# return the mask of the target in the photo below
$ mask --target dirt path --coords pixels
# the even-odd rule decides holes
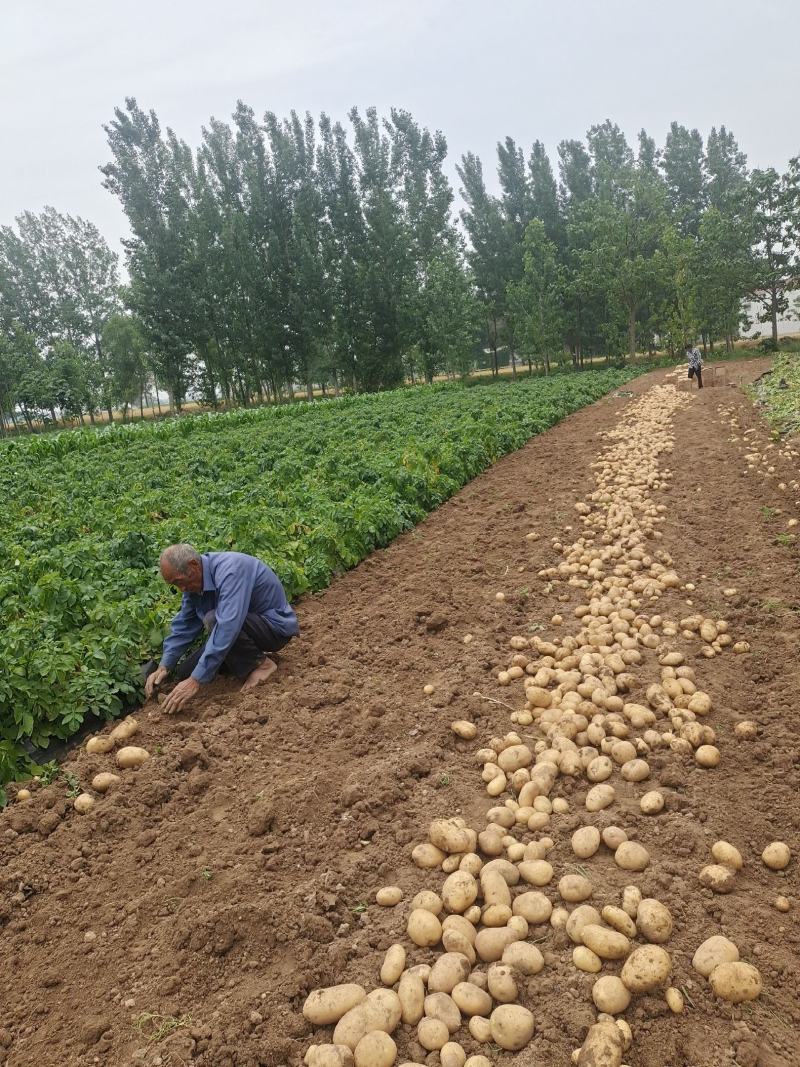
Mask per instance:
[[[327,1040],[305,1022],[300,1009],[310,988],[349,980],[375,987],[383,951],[404,934],[408,902],[417,891],[439,885],[443,876],[413,867],[409,853],[435,817],[459,814],[479,829],[490,806],[472,753],[493,735],[511,730],[507,708],[472,695],[511,699],[496,675],[509,661],[509,637],[571,612],[567,589],[537,576],[560,560],[550,542],[576,523],[574,504],[594,489],[592,464],[631,400],[613,395],[570,418],[503,460],[418,527],[300,606],[303,636],[287,650],[276,685],[246,697],[220,682],[202,706],[169,720],[156,709],[141,712],[141,739],[154,758],[82,817],[66,806],[63,784],[52,785],[0,816],[0,1067],[116,1065],[226,1067],[297,1065],[311,1041]],[[723,760],[716,770],[702,770],[692,757],[654,751],[648,788],[661,788],[668,802],[657,818],[639,813],[640,787],[621,782],[616,807],[588,820],[582,802],[587,782],[558,779],[571,810],[550,820],[556,880],[573,860],[569,835],[582,822],[619,825],[648,848],[654,861],[636,882],[671,908],[676,925],[669,943],[675,977],[692,999],[682,1016],[672,1016],[659,993],[636,997],[625,1014],[635,1039],[624,1061],[634,1067],[787,1067],[800,1063],[800,934],[796,925],[800,832],[798,711],[800,614],[800,549],[785,533],[800,496],[776,487],[799,477],[791,459],[776,454],[772,475],[747,465],[745,455],[770,436],[742,392],[731,387],[705,390],[676,414],[672,485],[657,498],[667,506],[661,544],[693,591],[671,590],[657,609],[678,619],[692,610],[729,619],[732,634],[751,643],[752,653],[701,659],[698,642],[677,642],[715,703],[710,718]],[[537,1034],[517,1056],[462,1038],[468,1054],[485,1053],[496,1064],[567,1065],[596,1015],[590,995],[595,976],[576,970],[566,934],[546,926],[534,931],[547,966],[522,986],[522,1000],[534,1013]],[[723,932],[762,973],[765,991],[760,1000],[734,1008],[715,999],[690,962],[700,941]],[[733,893],[721,897],[699,887],[697,877],[719,837],[734,843],[746,860]],[[605,903],[632,880],[605,847],[586,863]],[[762,848],[776,837],[789,843],[794,857],[786,873],[769,872],[759,859]],[[84,785],[111,760],[83,753],[68,766]],[[403,886],[406,900],[395,910],[374,905],[375,890],[388,883]],[[398,1061],[424,1059],[409,1030],[397,1031]],[[479,728],[475,743],[457,740],[448,726],[456,718],[472,718]],[[744,717],[760,724],[757,741],[737,741],[731,727]],[[632,383],[637,396],[665,380],[660,372]],[[737,374],[753,378],[765,363],[737,364]],[[772,906],[779,892],[793,901],[788,915]],[[413,949],[414,961],[433,960],[430,950]],[[643,688],[659,676],[642,668]]]

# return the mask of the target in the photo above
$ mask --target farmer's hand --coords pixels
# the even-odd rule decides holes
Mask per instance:
[[[169,672],[165,667],[160,666],[148,676],[145,682],[145,692],[148,699],[152,698],[155,688],[161,684],[167,676]]]
[[[189,677],[177,685],[169,694],[164,701],[163,708],[165,712],[170,713],[178,711],[196,695],[200,688],[200,683],[193,678]]]

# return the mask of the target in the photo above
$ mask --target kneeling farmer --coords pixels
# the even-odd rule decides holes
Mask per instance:
[[[244,681],[242,689],[248,690],[267,680],[278,667],[265,653],[277,652],[299,633],[297,618],[275,573],[256,557],[234,552],[214,552],[201,555],[191,545],[179,544],[167,548],[160,557],[160,572],[165,581],[183,592],[181,610],[172,622],[170,634],[165,638],[160,665],[146,678],[145,689],[148,698],[177,664],[178,683],[164,701],[166,712],[178,711],[195,695],[202,685],[212,681],[221,667]],[[203,646],[179,662],[182,656],[205,628],[208,636]]]

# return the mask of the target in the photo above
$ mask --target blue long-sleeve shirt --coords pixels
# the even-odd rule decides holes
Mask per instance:
[[[212,609],[216,615],[216,622],[206,643],[203,654],[191,676],[200,683],[210,682],[215,676],[232,645],[238,637],[248,613],[260,615],[279,636],[290,637],[299,634],[298,618],[289,604],[280,580],[266,564],[254,557],[236,551],[202,554],[203,587],[200,593],[184,592],[180,611],[172,621],[170,633],[164,641],[161,665],[169,669],[175,666],[184,652],[202,632],[204,618]]]

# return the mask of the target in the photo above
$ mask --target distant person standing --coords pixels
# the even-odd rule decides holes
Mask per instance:
[[[697,379],[698,388],[703,389],[702,374],[702,357],[698,348],[687,342],[686,349],[686,353],[688,365],[688,377]]]

